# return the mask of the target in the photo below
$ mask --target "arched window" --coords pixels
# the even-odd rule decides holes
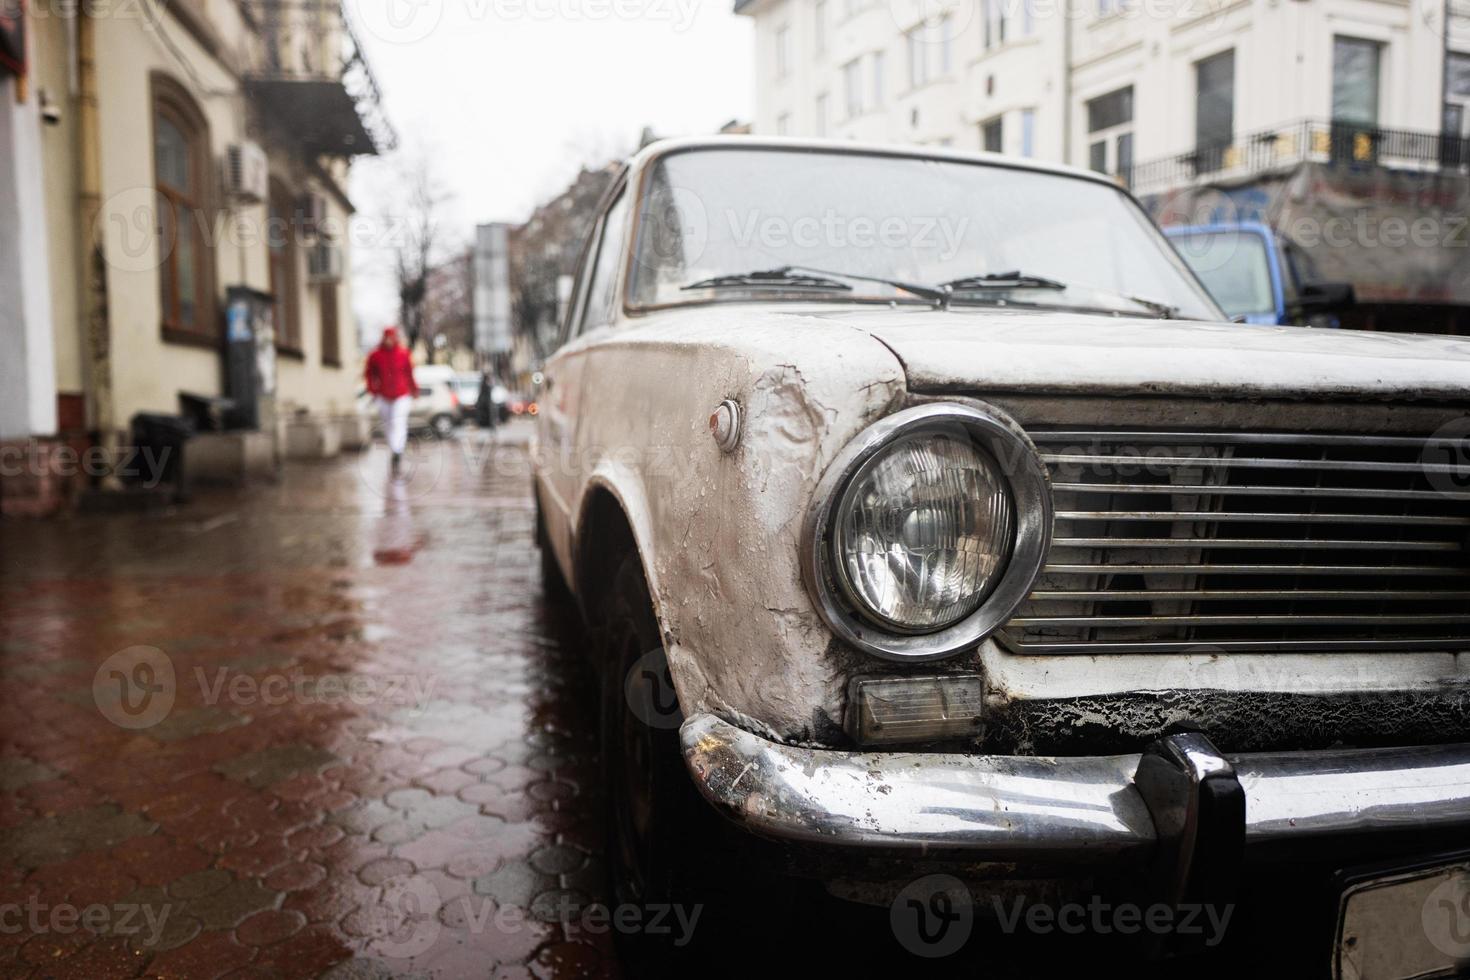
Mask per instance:
[[[217,343],[220,321],[213,288],[212,213],[209,191],[210,153],[207,123],[197,106],[181,85],[163,75],[152,78],[153,110],[154,174],[157,197],[161,325],[166,340]]]
[[[270,290],[273,297],[276,350],[297,355],[303,353],[299,311],[298,251],[296,246],[297,218],[295,198],[280,181],[271,181],[269,198],[268,246]]]

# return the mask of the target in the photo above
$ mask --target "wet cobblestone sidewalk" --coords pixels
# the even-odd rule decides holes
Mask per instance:
[[[244,493],[205,495],[162,516],[79,517],[55,524],[4,524],[0,584],[0,977],[551,977],[611,975],[615,969],[607,931],[578,911],[602,900],[600,805],[596,802],[595,707],[570,610],[544,604],[536,574],[525,432],[512,429],[493,442],[474,432],[418,448],[410,478],[392,485],[382,450],[325,464],[291,465],[280,484]]]

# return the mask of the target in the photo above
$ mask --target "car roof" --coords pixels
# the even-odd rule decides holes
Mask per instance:
[[[1082,168],[987,152],[957,150],[945,147],[878,143],[844,140],[732,135],[671,138],[650,143],[629,160],[630,169],[643,169],[662,157],[675,153],[709,149],[762,149],[799,152],[840,153],[913,159],[937,160],[1005,167],[1088,180],[1123,190],[1117,182],[1108,176]]]

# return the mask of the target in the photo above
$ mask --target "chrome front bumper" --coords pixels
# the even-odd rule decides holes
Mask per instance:
[[[774,839],[923,855],[949,853],[976,861],[1158,862],[1158,851],[1197,846],[1179,836],[1195,833],[1189,790],[1224,772],[1230,774],[1230,790],[1244,796],[1242,842],[1237,825],[1235,845],[1248,851],[1358,835],[1408,831],[1424,835],[1470,827],[1470,745],[1212,756],[1192,748],[1209,741],[1186,735],[1167,764],[1154,753],[1099,757],[1013,757],[907,753],[856,753],[790,747],[762,738],[708,714],[686,720],[681,732],[685,761],[702,794],[717,808],[756,834]],[[1226,806],[1224,824],[1241,822]]]

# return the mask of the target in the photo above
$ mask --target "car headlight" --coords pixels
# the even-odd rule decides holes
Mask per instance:
[[[807,522],[804,539],[806,578],[824,618],[839,636],[865,651],[894,660],[932,660],[952,655],[978,642],[1005,622],[1031,589],[1049,545],[1052,508],[1046,473],[1032,445],[1015,423],[989,407],[933,402],[887,416],[858,436],[836,459],[820,483]]]

